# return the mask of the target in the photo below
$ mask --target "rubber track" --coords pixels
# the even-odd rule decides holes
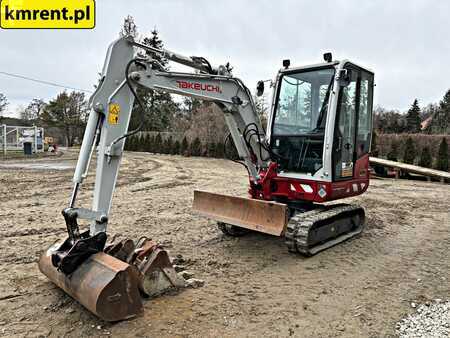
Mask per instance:
[[[354,215],[361,212],[364,216],[364,209],[357,205],[341,204],[305,212],[298,212],[289,220],[285,235],[286,244],[290,252],[299,253],[306,256],[311,256],[319,252],[353,237],[362,232],[364,225],[364,217],[355,229],[349,232],[341,234],[329,240],[310,247],[308,240],[310,232],[318,221],[329,219],[333,219],[341,214],[350,215],[349,219]]]

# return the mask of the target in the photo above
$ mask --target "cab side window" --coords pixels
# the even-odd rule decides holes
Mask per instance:
[[[357,159],[368,153],[370,149],[370,144],[372,133],[372,112],[373,80],[373,76],[370,74],[365,72],[361,72],[360,84],[360,88],[357,130],[356,141],[356,147]]]

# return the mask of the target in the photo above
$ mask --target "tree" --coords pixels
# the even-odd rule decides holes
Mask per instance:
[[[197,137],[201,140],[202,143],[207,144],[223,139],[228,131],[223,112],[217,105],[207,102],[202,102],[192,113],[190,119],[189,128],[186,132],[187,137],[193,140]]]
[[[417,98],[415,99],[411,107],[408,111],[406,115],[406,128],[409,133],[416,133],[420,132],[421,128],[421,119],[420,117],[421,113]]]
[[[149,134],[145,134],[143,137],[143,151],[148,152],[150,152],[150,146],[151,148],[150,140],[150,136]]]
[[[197,136],[191,144],[190,151],[190,155],[193,156],[201,156],[202,154],[202,145],[200,140]]]
[[[410,137],[408,137],[406,141],[404,152],[403,161],[408,164],[414,164],[414,161],[416,157],[416,151],[413,139]]]
[[[155,153],[155,136],[151,135],[148,135],[148,149],[147,151],[151,153]]]
[[[155,138],[154,145],[154,152],[157,153],[163,153],[163,141],[160,133],[158,133]]]
[[[253,100],[254,100],[256,112],[258,116],[260,119],[262,127],[263,127],[265,131],[267,127],[268,116],[269,106],[267,102],[268,102],[267,95],[266,93],[262,93],[264,94],[260,96],[254,96]]]
[[[210,142],[209,144],[208,142],[207,149],[207,156],[210,157],[216,157],[216,143],[214,142]]]
[[[128,151],[132,151],[133,136],[131,136],[126,138],[125,143],[124,150]]]
[[[135,39],[138,37],[138,32],[137,27],[134,21],[134,18],[130,15],[129,15],[124,18],[124,22],[121,30],[119,34],[120,37],[131,36]]]
[[[188,152],[189,148],[189,144],[187,140],[186,135],[181,142],[180,154],[184,156],[190,155],[189,154]]]
[[[169,129],[173,114],[178,110],[178,104],[173,101],[170,93],[154,91],[146,88],[139,87],[137,90],[137,94],[141,99],[145,106],[143,112],[137,101],[134,104],[129,129],[135,129],[140,123],[141,115],[145,116],[143,131],[165,131]],[[155,48],[162,49],[164,45],[162,40],[160,39],[158,31],[155,29],[151,31],[150,36],[143,39],[144,44]],[[150,54],[150,52],[146,51],[147,55],[152,57],[153,60],[155,60],[154,67],[159,68],[163,71],[168,71],[168,61],[164,56],[157,54]]]
[[[387,155],[387,159],[393,161],[397,161],[398,157],[398,145],[397,141],[393,140],[392,139],[391,147],[389,152]]]
[[[165,140],[164,144],[165,152],[163,153],[169,154],[173,154],[173,140],[172,136],[170,136]]]
[[[371,154],[372,156],[377,157],[379,156],[379,152],[378,148],[377,139],[378,138],[377,134],[375,130],[374,129],[372,133],[371,146]]]
[[[2,93],[0,93],[0,116],[4,115],[3,114],[3,113],[8,105],[9,104],[7,99],[5,95]]]
[[[55,99],[49,101],[41,115],[41,120],[51,126],[60,127],[64,132],[67,146],[73,146],[76,140],[80,141],[82,137],[87,116],[87,104],[84,93],[72,91],[69,95],[66,91],[62,91]]]
[[[439,106],[435,114],[433,119],[431,128],[434,133],[450,133],[450,88],[445,94],[443,98],[439,103]]]
[[[449,160],[448,153],[448,146],[445,136],[441,141],[438,152],[437,164],[436,169],[446,171],[448,171]]]
[[[41,114],[46,105],[46,104],[42,99],[36,98],[34,98],[22,112],[21,114],[21,118],[25,120],[39,120],[41,116]]]
[[[173,152],[173,154],[178,155],[180,154],[181,145],[179,141],[180,140],[176,140],[174,143]]]
[[[224,158],[224,143],[221,141],[217,143],[216,148],[216,157],[219,158]]]
[[[404,116],[397,111],[393,110],[387,110],[379,106],[374,109],[374,129],[386,134],[395,133],[403,133],[406,129],[406,121]]]
[[[421,153],[419,162],[419,166],[421,166],[427,168],[431,168],[432,166],[432,158],[431,151],[429,146],[424,146]]]

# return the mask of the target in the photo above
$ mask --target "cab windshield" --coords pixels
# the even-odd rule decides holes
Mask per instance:
[[[295,73],[282,75],[278,96],[278,99],[273,122],[271,142],[271,150],[276,156],[280,171],[304,173],[312,175],[323,167],[323,147],[329,98],[332,90],[335,70],[333,66],[306,70]]]
[[[332,87],[335,70],[334,67],[303,71],[298,73],[282,75],[281,82],[272,132],[274,136],[299,136],[316,132],[324,129],[328,105],[329,97]]]

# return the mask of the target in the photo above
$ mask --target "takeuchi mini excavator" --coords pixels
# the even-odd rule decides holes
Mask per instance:
[[[333,61],[330,53],[324,55],[325,62],[301,67],[290,67],[289,60],[285,60],[272,85],[274,90],[267,131],[263,129],[250,92],[241,80],[232,75],[229,65],[214,67],[203,57],[189,57],[140,43],[127,36],[113,42],[108,50],[100,82],[89,102],[91,110],[73,179],[74,189],[68,206],[63,212],[69,237],[51,246],[40,258],[39,268],[47,277],[103,320],[116,321],[134,316],[142,310],[141,295],[156,295],[171,287],[182,287],[183,283],[175,272],[166,251],[156,243],[144,237],[135,242],[130,239],[115,241],[107,237],[107,224],[115,185],[126,138],[140,130],[127,131],[134,100],[145,110],[136,90],[139,86],[155,90],[183,95],[214,102],[222,111],[240,162],[247,168],[249,176],[248,198],[219,195],[211,192],[195,191],[193,209],[217,221],[219,227],[226,235],[239,236],[251,230],[284,237],[289,251],[309,256],[354,236],[362,231],[365,217],[364,210],[356,205],[323,203],[362,194],[369,185],[369,153],[372,128],[372,105],[374,74],[369,70],[347,60]],[[92,209],[76,208],[76,199],[81,184],[86,177],[94,150],[96,153],[96,173]],[[166,71],[157,60],[160,56],[195,70],[191,73]],[[87,221],[90,228],[82,233],[78,224],[79,220]],[[257,84],[257,95],[264,92],[264,81]]]

